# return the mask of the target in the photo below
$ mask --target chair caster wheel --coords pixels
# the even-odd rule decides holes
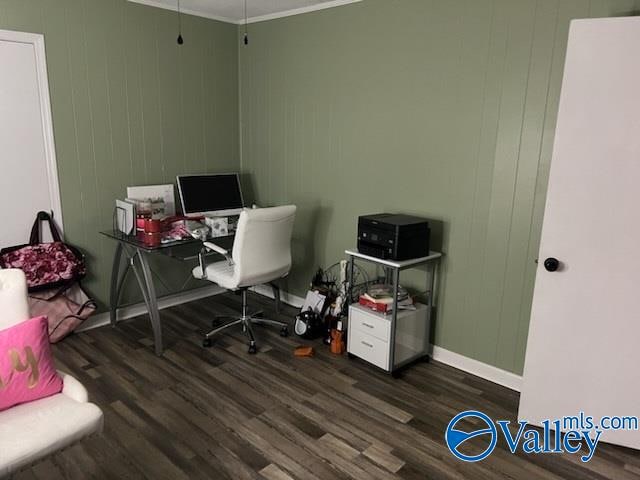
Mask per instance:
[[[202,345],[204,348],[208,348],[212,346],[213,342],[210,338],[205,338],[202,343]]]
[[[283,337],[287,337],[289,336],[289,332],[288,327],[284,326],[286,327],[282,327],[280,331],[280,336]]]
[[[249,354],[256,354],[257,352],[257,346],[253,343],[251,344],[250,345],[248,351]]]

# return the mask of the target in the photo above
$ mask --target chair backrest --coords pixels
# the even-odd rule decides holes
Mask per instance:
[[[248,209],[242,211],[239,218],[234,242],[232,255],[234,263],[234,278],[239,287],[258,285],[269,282],[287,275],[291,267],[291,239],[296,210],[296,206],[289,205],[268,208]]]
[[[26,277],[23,271],[18,269],[0,269],[0,330],[2,330],[29,319],[29,312]]]

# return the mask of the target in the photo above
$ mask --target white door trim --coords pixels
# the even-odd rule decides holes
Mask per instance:
[[[51,204],[53,208],[55,222],[62,233],[63,220],[57,164],[49,88],[44,38],[42,34],[29,33],[0,29],[0,41],[30,44],[34,47],[38,88],[40,99],[40,105],[44,144],[45,157]]]

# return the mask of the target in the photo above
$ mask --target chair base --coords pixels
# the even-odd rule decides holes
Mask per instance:
[[[288,324],[280,321],[264,318],[262,310],[248,315],[247,294],[247,288],[241,288],[242,300],[242,314],[238,316],[223,315],[219,315],[214,318],[214,325],[217,325],[218,320],[227,320],[224,324],[216,327],[205,335],[202,343],[203,347],[207,348],[213,345],[212,337],[228,328],[234,327],[240,325],[243,331],[249,337],[249,344],[248,353],[253,354],[257,353],[257,347],[253,331],[252,324],[263,324],[280,327],[280,335],[284,337],[289,336]]]

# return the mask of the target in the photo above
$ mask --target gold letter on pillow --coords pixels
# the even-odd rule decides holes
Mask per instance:
[[[39,378],[39,369],[38,362],[31,347],[28,346],[24,349],[26,362],[22,364],[18,350],[13,349],[9,351],[9,356],[10,356],[13,368],[17,372],[26,372],[30,367],[31,371],[29,378],[28,389],[34,388],[38,384]]]

